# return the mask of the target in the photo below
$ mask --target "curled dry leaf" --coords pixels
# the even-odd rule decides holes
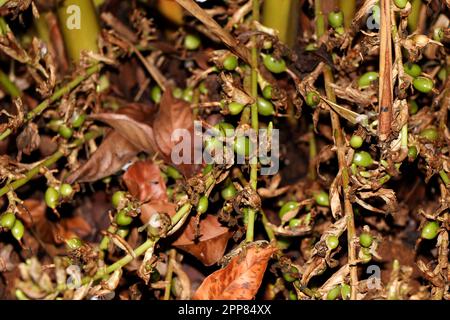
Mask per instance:
[[[196,292],[193,298],[197,300],[229,300],[233,299],[240,300],[250,300],[254,298],[260,286],[269,260],[272,255],[277,249],[271,246],[263,247],[253,246],[243,250],[241,254],[234,257],[226,267],[213,273],[205,279]]]
[[[190,217],[186,227],[183,232],[173,244],[174,246],[191,254],[207,266],[217,263],[222,257],[225,251],[229,239],[232,235],[228,228],[222,226],[216,217],[212,215],[206,215],[206,217],[200,221],[198,228],[199,228],[200,237],[197,239],[196,234],[197,236],[196,228],[197,226],[195,217]]]

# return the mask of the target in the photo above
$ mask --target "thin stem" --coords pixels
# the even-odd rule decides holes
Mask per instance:
[[[57,162],[57,161],[66,154],[61,150],[59,150],[42,162],[33,168],[26,173],[24,178],[19,179],[7,184],[0,189],[0,197],[6,194],[7,192],[15,190],[29,182],[29,181],[39,173],[42,168],[47,167]],[[91,131],[86,133],[82,139],[78,139],[74,142],[74,146],[77,147],[81,145],[87,141],[95,138],[102,134],[101,131]]]
[[[412,34],[417,29],[420,17],[420,13],[422,4],[422,0],[412,0],[411,3],[411,11],[408,17],[408,26],[409,30]]]
[[[33,119],[40,114],[45,110],[53,103],[60,99],[66,94],[70,92],[79,85],[85,80],[95,73],[101,70],[102,64],[97,63],[87,69],[84,74],[78,76],[67,84],[56,91],[53,95],[42,102],[35,108],[26,115],[25,120],[29,121]],[[7,137],[12,133],[12,130],[9,128],[0,134],[0,141],[4,140]]]
[[[173,262],[176,258],[176,251],[175,249],[171,249],[169,253],[168,261],[168,265],[167,272],[165,278],[166,285],[164,295],[164,300],[169,300],[170,298],[171,287],[173,275],[173,270],[174,270],[173,266]]]
[[[7,93],[13,98],[21,97],[22,93],[18,87],[10,80],[7,74],[0,70],[0,84],[1,86],[5,91]]]
[[[258,109],[256,101],[258,94],[258,71],[257,67],[258,61],[258,51],[256,47],[256,36],[253,36],[252,39],[253,46],[251,50],[252,67],[251,72],[251,93],[255,101],[251,106],[251,122],[252,128],[257,135],[259,130]],[[248,213],[248,221],[246,233],[246,242],[252,242],[254,238],[254,227],[256,212],[254,209],[250,209]],[[250,167],[250,184],[255,191],[257,188],[258,163],[257,159],[251,159]],[[253,0],[252,15],[253,21],[259,21],[259,0]],[[256,143],[257,146],[257,140]]]
[[[344,199],[344,211],[347,218],[347,231],[348,253],[348,262],[350,266],[350,280],[352,289],[351,292],[351,299],[356,299],[357,288],[358,280],[356,260],[356,249],[354,245],[354,241],[356,233],[354,219],[353,208],[349,198],[349,174],[345,157],[345,142],[342,131],[338,114],[334,111],[330,110],[333,133],[337,150],[338,161],[341,174]],[[334,103],[336,103],[336,98],[334,90],[332,86],[334,79],[332,71],[329,66],[325,66],[323,71],[324,75],[326,94],[328,99]],[[315,0],[316,20],[320,20],[320,17],[323,17],[320,0]],[[323,26],[318,23],[316,32],[318,39],[324,34],[325,30]]]
[[[98,280],[111,273],[121,268],[135,259],[133,258],[138,257],[145,253],[147,250],[155,245],[159,239],[159,238],[154,239],[150,238],[134,250],[134,256],[128,254],[123,257],[114,263],[104,269],[98,271],[97,274],[92,277],[85,277],[81,280],[84,285],[88,283],[92,280]],[[191,203],[187,203],[182,206],[172,218],[172,227],[176,225],[183,217],[189,213],[192,207]],[[61,291],[65,288],[60,288]]]
[[[315,181],[317,177],[316,170],[314,163],[314,160],[317,154],[317,148],[313,126],[311,124],[310,129],[309,150],[309,170],[308,175],[311,181]]]

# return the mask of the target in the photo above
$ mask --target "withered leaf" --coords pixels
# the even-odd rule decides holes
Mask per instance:
[[[72,183],[76,181],[81,182],[90,182],[98,180],[113,174],[119,170],[139,152],[139,150],[119,134],[115,131],[114,131],[107,134],[105,138],[93,155],[82,165],[68,176],[66,180],[68,183]]]
[[[207,215],[204,219],[200,220],[199,226],[200,237],[196,240],[196,217],[191,217],[182,233],[179,237],[172,245],[189,253],[201,261],[204,265],[209,266],[218,262],[222,257],[225,251],[229,239],[232,235],[228,228],[221,225],[216,216],[212,215]]]
[[[130,193],[142,202],[146,202],[152,200],[167,200],[166,186],[163,179],[158,165],[149,160],[146,161],[139,161],[130,166],[123,176],[123,179]]]
[[[272,255],[277,249],[271,246],[263,247],[254,246],[247,248],[241,255],[235,256],[226,267],[213,273],[206,278],[195,293],[193,299],[200,300],[249,300],[254,298],[260,286],[269,260]]]

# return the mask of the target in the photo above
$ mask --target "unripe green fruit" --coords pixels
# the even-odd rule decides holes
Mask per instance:
[[[292,290],[290,290],[289,293],[289,300],[298,300],[298,298],[296,292]]]
[[[71,196],[73,192],[73,189],[71,185],[66,183],[65,183],[60,186],[59,191],[62,196],[63,197],[65,198]]]
[[[444,32],[442,28],[436,28],[435,30],[434,28],[433,35],[433,39],[436,41],[441,42],[444,38]]]
[[[268,86],[265,86],[262,93],[264,98],[269,100],[272,99],[272,93],[273,87],[270,85],[266,85]]]
[[[318,205],[323,206],[329,206],[330,204],[329,200],[329,196],[327,192],[323,191],[321,191],[315,194],[315,200]]]
[[[342,12],[340,11],[338,12],[330,12],[328,16],[328,21],[331,26],[336,29],[337,28],[342,26],[343,25],[344,17]]]
[[[415,78],[416,77],[417,77],[422,73],[422,69],[421,68],[418,64],[412,63],[406,63],[404,66],[404,71],[409,75]]]
[[[307,105],[313,107],[318,105],[320,101],[320,97],[317,93],[313,91],[309,91],[307,94],[306,98],[305,100]]]
[[[238,65],[238,60],[236,56],[232,55],[229,55],[223,62],[223,66],[225,70],[231,71],[235,70]]]
[[[416,159],[417,155],[418,155],[418,151],[416,147],[414,146],[412,146],[408,148],[408,157],[412,160]]]
[[[152,101],[156,103],[160,103],[162,94],[161,88],[158,86],[153,86],[151,89],[150,94]]]
[[[286,69],[286,64],[283,58],[278,60],[273,57],[273,56],[268,54],[263,56],[263,63],[266,68],[271,72],[277,74],[284,72]]]
[[[167,176],[175,180],[181,179],[183,177],[179,171],[173,167],[169,166],[166,169],[165,174],[166,172]]]
[[[182,89],[178,87],[174,88],[172,93],[173,97],[177,99],[181,99],[183,94],[183,89]]]
[[[327,237],[326,242],[328,248],[332,250],[338,247],[339,243],[339,241],[338,237],[331,235]]]
[[[133,219],[131,216],[127,215],[127,214],[126,210],[122,210],[118,212],[115,218],[116,222],[119,226],[126,226],[132,223]]]
[[[65,125],[61,125],[58,130],[59,135],[64,138],[66,139],[70,139],[71,138],[73,134],[73,130]]]
[[[302,220],[300,219],[294,218],[289,221],[289,227],[292,228],[296,228],[302,225]]]
[[[438,234],[439,228],[439,224],[435,221],[428,221],[424,226],[421,233],[421,237],[425,239],[430,240],[434,239]]]
[[[237,154],[243,156],[248,156],[250,151],[250,141],[248,137],[244,136],[238,136],[235,141],[234,144],[234,149]]]
[[[45,201],[48,207],[55,209],[58,203],[59,197],[59,193],[55,188],[51,187],[48,187],[45,193]]]
[[[414,88],[420,92],[424,93],[428,93],[432,91],[434,86],[434,84],[432,80],[428,78],[424,77],[418,77],[414,79],[413,84]]]
[[[359,88],[364,89],[362,88],[366,88],[370,86],[372,82],[377,80],[379,76],[378,72],[371,71],[364,74],[359,78],[358,83]]]
[[[263,116],[269,116],[275,114],[275,112],[273,104],[269,101],[263,98],[259,97],[258,96],[257,101],[258,113]]]
[[[123,191],[117,191],[113,194],[112,199],[112,205],[116,208],[118,207],[121,202],[125,199],[125,192]]]
[[[182,99],[187,102],[191,103],[193,101],[194,91],[192,88],[185,88],[183,92]]]
[[[327,300],[336,300],[339,296],[341,292],[340,287],[341,286],[337,286],[332,289],[328,291],[327,296]]]
[[[357,135],[353,135],[350,140],[350,144],[352,148],[357,149],[361,147],[363,143],[363,138],[361,136]]]
[[[357,165],[358,166],[364,167],[368,167],[372,165],[373,164],[373,160],[371,156],[368,152],[364,151],[359,151],[361,152],[357,152],[354,154],[353,163]]]
[[[405,8],[408,2],[408,0],[394,0],[395,5],[399,8],[401,9]]]
[[[446,67],[442,67],[438,73],[438,77],[441,81],[445,82],[447,77],[447,71]]]
[[[350,298],[351,296],[351,288],[350,286],[346,284],[343,284],[340,286],[341,290],[341,296],[343,300],[346,300]]]
[[[416,114],[419,108],[419,107],[416,101],[412,100],[409,100],[408,103],[409,110],[409,114],[413,115]]]
[[[436,141],[438,138],[438,133],[436,128],[434,127],[430,127],[425,129],[420,132],[419,136],[426,139],[430,141]]]
[[[17,218],[12,228],[11,229],[11,233],[16,240],[20,241],[23,236],[24,232],[24,226],[22,222],[19,220]]]
[[[360,241],[361,246],[368,248],[370,247],[373,241],[373,237],[368,233],[362,233],[359,238],[359,243]]]
[[[245,105],[240,103],[235,102],[231,102],[228,106],[228,109],[231,115],[237,115],[241,113]]]
[[[283,274],[283,278],[288,282],[293,282],[298,279],[292,275],[294,274],[298,274],[298,272],[297,268],[293,267],[292,267],[290,272],[284,273]]]
[[[86,118],[86,116],[85,114],[82,114],[75,116],[72,122],[72,127],[74,128],[78,128],[82,126]]]
[[[205,213],[207,211],[209,203],[208,199],[204,194],[199,200],[197,206],[197,212],[200,214]]]
[[[184,43],[184,47],[189,50],[194,50],[198,49],[201,44],[201,40],[200,39],[197,35],[189,34],[185,36]]]
[[[279,211],[278,216],[279,214],[280,219],[287,213],[294,210],[299,207],[299,203],[295,201],[289,201],[282,205],[282,206]]]
[[[13,227],[16,220],[14,213],[10,212],[6,212],[0,216],[0,226],[7,229],[11,229]]]
[[[237,191],[233,183],[230,183],[229,185],[221,190],[221,195],[224,200],[228,200],[232,199],[236,195]]]
[[[66,243],[66,248],[70,251],[75,250],[79,248],[83,245],[83,242],[78,238],[72,238],[65,241]]]

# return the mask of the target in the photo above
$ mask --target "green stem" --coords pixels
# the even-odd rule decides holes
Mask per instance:
[[[133,260],[134,260],[133,255],[128,254],[123,257],[114,263],[104,269],[97,272],[97,274],[92,277],[85,277],[81,280],[84,285],[88,283],[92,280],[98,280],[111,273],[121,268]],[[150,248],[154,246],[159,239],[160,238],[153,239],[149,238],[142,244],[134,250],[134,256],[136,257],[140,256],[146,252]],[[172,218],[172,227],[176,225],[183,217],[189,213],[192,207],[191,203],[187,203],[182,206]],[[59,289],[63,290],[64,288]]]
[[[358,280],[357,267],[355,263],[356,259],[356,249],[354,245],[354,239],[356,235],[353,208],[349,198],[349,192],[350,182],[348,168],[346,162],[345,147],[345,143],[338,113],[330,109],[330,113],[335,144],[337,151],[338,162],[341,173],[342,185],[344,200],[344,211],[347,218],[347,232],[348,254],[348,261],[350,265],[350,278],[352,290],[351,299],[356,299],[356,296]],[[330,66],[325,66],[323,70],[326,94],[328,99],[334,103],[336,103],[336,97],[332,85],[334,81],[334,77]],[[321,2],[320,0],[315,0],[316,19],[323,18]],[[324,34],[325,30],[324,26],[317,24],[317,29],[316,31],[318,39]]]
[[[84,74],[78,76],[74,79],[61,88],[56,91],[53,95],[42,102],[39,105],[26,115],[25,120],[29,121],[33,119],[40,114],[52,104],[58,100],[63,96],[71,91],[92,75],[97,72],[101,70],[101,64],[97,63],[87,69]],[[7,137],[13,132],[9,128],[0,134],[0,142]]]
[[[84,51],[98,52],[98,46],[97,42],[100,31],[100,28],[94,3],[90,0],[65,0],[58,6],[58,16],[60,24],[60,28],[64,38],[64,42],[69,58],[76,62],[80,60],[80,54]]]
[[[258,71],[257,67],[258,61],[258,51],[256,47],[256,38],[254,35],[252,38],[253,46],[251,50],[252,67],[251,74],[251,89],[252,97],[256,100],[251,106],[251,122],[252,128],[257,135],[259,131],[258,108],[256,101],[258,94]],[[256,214],[255,210],[251,208],[248,213],[248,221],[246,233],[246,242],[252,242],[254,238],[254,226]],[[255,190],[257,189],[258,167],[258,163],[257,159],[251,159],[250,167],[250,183],[251,187]],[[259,21],[259,12],[260,8],[259,4],[259,0],[253,0],[252,17],[253,21]]]
[[[9,78],[7,74],[0,70],[0,84],[1,86],[4,90],[7,93],[13,98],[17,98],[21,96],[22,94],[20,90]]]
[[[420,13],[422,4],[422,0],[412,0],[411,3],[411,11],[408,17],[408,26],[409,30],[411,33],[415,31],[417,29],[420,17]]]
[[[354,0],[339,0],[339,4],[340,10],[343,13],[344,17],[344,25],[347,30],[351,26],[355,12],[356,6],[356,1]]]
[[[278,31],[278,36],[281,41],[291,47],[294,45],[296,39],[298,26],[299,6],[298,8],[299,1],[287,0],[265,0],[263,7],[263,17],[262,21],[264,25]]]
[[[171,249],[169,253],[168,261],[168,265],[167,272],[165,277],[166,285],[164,295],[164,300],[170,300],[171,287],[173,275],[173,260],[176,259],[176,251],[175,249]]]
[[[29,182],[29,181],[39,173],[42,168],[47,167],[57,162],[57,161],[66,154],[61,150],[59,150],[38,165],[31,169],[26,173],[24,178],[19,179],[7,184],[0,189],[0,197],[6,194],[7,192],[15,190]],[[102,134],[100,131],[91,131],[86,133],[83,138],[78,139],[74,141],[74,146],[77,147],[81,145],[87,141],[95,138]]]

